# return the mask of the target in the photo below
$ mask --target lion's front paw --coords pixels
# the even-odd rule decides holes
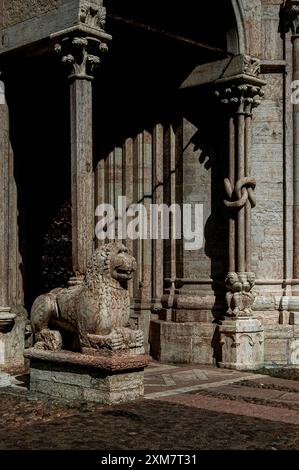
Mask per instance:
[[[107,343],[111,350],[116,351],[122,349],[123,349],[124,344],[124,340],[122,334],[115,331],[108,336]]]
[[[136,330],[131,333],[133,333],[132,336],[130,344],[130,348],[138,347],[142,347],[144,342],[144,335],[142,330]]]
[[[88,339],[91,347],[97,349],[109,349],[113,351],[116,351],[122,349],[124,341],[121,333],[116,331],[112,331],[109,335],[100,335],[88,334]]]

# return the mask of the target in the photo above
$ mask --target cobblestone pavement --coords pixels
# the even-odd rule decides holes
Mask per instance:
[[[26,377],[12,378],[4,374],[0,374],[0,449],[59,450],[121,450],[130,449],[161,450],[247,449],[263,450],[299,450],[299,382],[274,378],[252,374],[199,366],[175,366],[152,363],[145,375],[146,392],[145,399],[136,402],[111,407],[81,403],[64,404],[50,400],[39,400],[29,395],[25,387]]]

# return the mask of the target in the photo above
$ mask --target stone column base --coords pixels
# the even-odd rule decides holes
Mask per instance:
[[[55,352],[51,351],[44,351],[32,348],[25,351],[24,356],[30,360],[30,391],[35,394],[66,400],[75,400],[105,404],[115,404],[140,399],[144,394],[144,369],[148,364],[150,358],[146,355],[133,355],[125,353],[118,353],[100,352],[94,355],[89,355],[64,351]]]
[[[219,367],[240,370],[258,370],[264,366],[264,330],[260,321],[254,318],[239,318],[234,320],[229,319],[224,321],[219,329],[220,335],[220,343],[222,347],[222,360]]]

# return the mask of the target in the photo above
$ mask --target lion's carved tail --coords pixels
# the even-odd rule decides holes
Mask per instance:
[[[58,318],[59,313],[56,299],[57,295],[53,292],[42,295],[37,298],[33,304],[31,311],[31,320],[34,336],[44,329],[48,329],[50,322],[52,318]]]

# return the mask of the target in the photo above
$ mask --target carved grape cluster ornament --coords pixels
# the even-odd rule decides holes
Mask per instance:
[[[75,37],[73,38],[66,38],[62,40],[60,44],[56,44],[55,51],[61,55],[63,64],[67,66],[70,71],[69,78],[93,79],[93,74],[96,68],[100,65],[102,56],[104,54],[108,51],[108,45],[97,38],[91,37]]]

